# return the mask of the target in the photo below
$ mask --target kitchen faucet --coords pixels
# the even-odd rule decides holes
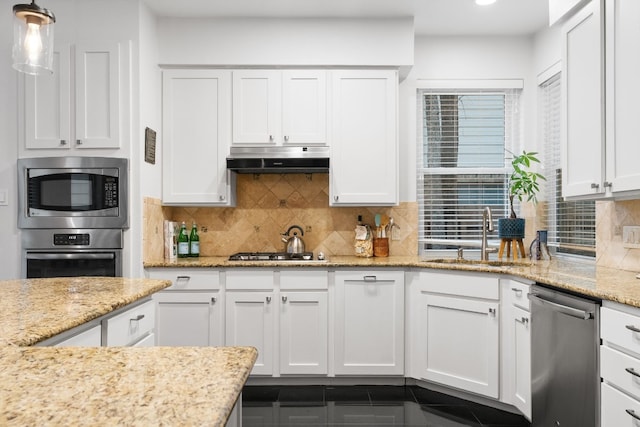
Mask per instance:
[[[488,253],[490,250],[487,246],[487,232],[493,232],[494,230],[491,210],[489,206],[485,206],[483,210],[482,225],[482,231],[481,254],[481,261],[485,261],[488,260]]]

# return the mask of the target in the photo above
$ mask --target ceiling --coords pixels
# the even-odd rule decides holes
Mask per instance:
[[[548,24],[548,0],[498,0],[495,4],[488,6],[477,6],[473,0],[180,0],[144,0],[157,15],[168,17],[188,17],[239,18],[243,17],[260,18],[350,18],[414,17],[415,33],[419,35],[514,35],[533,34]]]

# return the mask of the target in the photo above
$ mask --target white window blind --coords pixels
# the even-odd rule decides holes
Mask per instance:
[[[558,73],[539,85],[539,115],[541,119],[542,134],[544,139],[543,173],[547,179],[545,189],[547,203],[546,216],[546,222],[549,233],[548,238],[549,246],[554,248],[558,252],[591,256],[595,256],[595,201],[564,201],[561,196],[562,192],[561,147],[561,83],[560,74]]]
[[[519,116],[520,90],[445,90],[418,90],[418,109],[421,113],[418,145],[417,186],[417,196],[419,208],[419,234],[420,254],[427,250],[452,248],[472,242],[479,243],[482,233],[482,209],[490,205],[495,219],[508,216],[508,204],[507,183],[510,170],[505,150],[517,151],[520,133]]]

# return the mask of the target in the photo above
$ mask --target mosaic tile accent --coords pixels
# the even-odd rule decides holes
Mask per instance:
[[[237,206],[233,208],[199,207],[163,207],[158,199],[144,199],[144,258],[146,262],[162,258],[162,220],[167,219],[188,223],[188,229],[193,221],[198,224],[202,256],[224,256],[243,251],[280,251],[285,249],[280,235],[292,225],[298,225],[305,230],[303,238],[307,250],[316,253],[321,251],[328,255],[353,255],[354,230],[358,215],[362,215],[364,223],[373,224],[376,213],[392,216],[399,227],[398,233],[400,240],[390,240],[390,255],[417,255],[417,204],[413,202],[404,202],[395,207],[329,207],[329,174],[239,174],[237,178]]]

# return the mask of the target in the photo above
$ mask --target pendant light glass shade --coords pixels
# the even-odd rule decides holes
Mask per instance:
[[[19,4],[13,6],[14,20],[13,26],[14,30],[13,56],[13,68],[24,73],[36,75],[46,72],[53,73],[53,52],[55,16],[52,12],[37,5],[33,0],[31,4]]]

